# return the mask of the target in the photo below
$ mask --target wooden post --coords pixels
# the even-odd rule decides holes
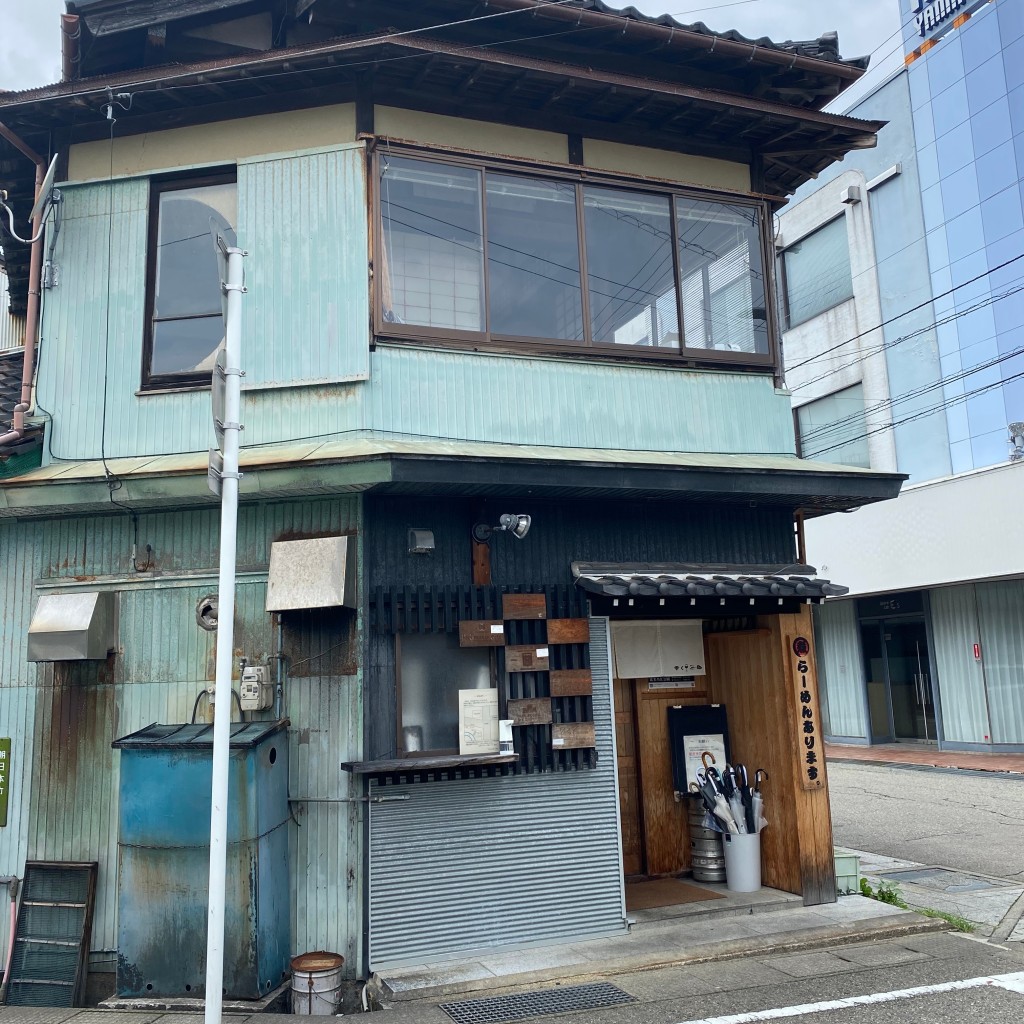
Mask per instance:
[[[732,756],[746,765],[750,773],[761,767],[769,774],[762,788],[768,825],[762,832],[762,877],[765,885],[803,895],[805,906],[835,902],[836,896],[831,824],[823,749],[817,758],[818,778],[807,779],[802,691],[807,690],[816,709],[817,692],[810,607],[805,605],[798,614],[760,616],[758,632],[711,634],[707,637],[710,699],[727,707]],[[798,637],[808,641],[807,655],[798,656],[792,646]],[[820,741],[820,721],[815,720],[815,752]],[[797,669],[801,661],[806,662],[807,672]],[[805,782],[822,784],[805,788]]]
[[[473,585],[489,586],[492,582],[491,569],[491,553],[489,543],[477,541],[475,538],[471,538],[472,550],[472,581]]]

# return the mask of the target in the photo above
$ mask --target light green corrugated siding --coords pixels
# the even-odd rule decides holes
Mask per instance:
[[[375,430],[431,437],[574,447],[695,452],[793,454],[793,424],[788,399],[776,393],[772,376],[620,365],[583,359],[557,360],[382,346],[373,353],[367,424]]]
[[[0,872],[20,874],[25,858],[98,860],[100,868],[92,948],[110,951],[116,944],[117,799],[119,759],[110,742],[155,721],[187,721],[197,694],[213,676],[214,638],[198,629],[194,616],[196,598],[215,589],[218,554],[217,509],[141,516],[137,560],[145,563],[149,543],[157,571],[177,574],[203,570],[204,578],[160,580],[143,574],[125,584],[104,577],[135,574],[130,570],[133,533],[129,518],[121,514],[23,524],[0,522],[0,622],[0,735],[12,735],[21,761],[12,793],[10,830],[0,848]],[[361,964],[361,805],[347,802],[353,787],[337,768],[340,761],[360,759],[362,750],[361,671],[354,675],[298,679],[288,687],[291,793],[318,799],[298,815],[302,828],[292,825],[292,951],[330,948],[342,953],[353,975]],[[272,540],[279,535],[361,532],[360,502],[356,497],[246,506],[240,511],[238,564],[251,573],[239,582],[236,607],[236,648],[251,659],[262,659],[275,648],[271,617],[264,610],[266,569]],[[36,666],[25,662],[25,637],[39,587],[71,586],[92,575],[96,585],[120,591],[120,654],[113,662]]]
[[[367,432],[546,445],[728,453],[793,453],[793,429],[788,399],[775,391],[772,375],[690,370],[587,360],[510,356],[382,345],[370,356],[366,199],[362,146],[241,163],[239,167],[240,242],[250,250],[245,266],[249,291],[243,301],[244,445]],[[59,286],[45,291],[38,404],[56,416],[50,444],[54,458],[72,460],[141,455],[205,451],[213,442],[208,390],[138,395],[144,327],[148,180],[135,179],[65,188],[65,216],[54,257],[60,268]]]
[[[333,382],[367,378],[369,371],[368,245],[364,145],[356,144],[328,151],[240,163],[238,170],[239,208],[238,240],[250,254],[246,261],[247,296],[243,305],[243,337],[254,342],[246,351],[245,388]]]

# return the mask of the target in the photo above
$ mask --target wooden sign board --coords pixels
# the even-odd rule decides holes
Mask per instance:
[[[549,698],[529,698],[527,699],[508,699],[507,704],[507,717],[512,720],[515,726],[542,725],[552,724],[552,713],[551,702]]]
[[[547,671],[549,667],[549,650],[547,646],[510,646],[505,649],[505,666],[507,672],[532,672]]]
[[[547,616],[546,596],[542,594],[504,594],[502,601],[502,614],[504,620],[544,620]]]
[[[550,619],[547,624],[547,639],[550,644],[566,644],[589,643],[589,621],[583,617],[574,619]]]
[[[596,744],[595,728],[594,723],[562,723],[552,725],[552,747],[562,749],[594,748]]]
[[[793,674],[796,691],[795,745],[799,774],[803,788],[810,791],[824,786],[824,744],[821,735],[816,683],[811,662],[811,643],[805,636],[795,636],[790,642],[789,651],[793,661]]]
[[[506,639],[504,625],[502,621],[481,620],[459,621],[459,637],[460,647],[497,647],[504,646]]]
[[[590,669],[580,669],[576,670],[553,670],[550,675],[550,692],[552,697],[565,697],[588,696],[592,695],[592,677]]]

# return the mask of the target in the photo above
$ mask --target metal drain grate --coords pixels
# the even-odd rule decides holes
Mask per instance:
[[[609,983],[596,983],[584,985],[554,988],[519,994],[441,1004],[440,1008],[457,1024],[499,1024],[531,1017],[616,1006],[634,1002],[636,998]]]

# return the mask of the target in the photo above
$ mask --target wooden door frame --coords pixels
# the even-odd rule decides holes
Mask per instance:
[[[637,681],[613,676],[612,684],[613,700],[613,728],[615,724],[615,715],[620,710],[613,699],[619,690],[627,690],[629,697],[629,709],[634,750],[634,775],[635,785],[634,802],[637,809],[639,843],[640,871],[639,877],[647,877],[648,858],[647,853],[645,812],[643,798],[642,761],[640,754],[640,745],[637,691]],[[621,793],[622,779],[619,764],[619,755],[617,750],[616,763],[616,795],[621,807]],[[637,877],[632,875],[626,875],[623,864],[624,877]],[[616,731],[615,740],[617,745],[618,739]],[[620,834],[622,826],[620,813]]]

